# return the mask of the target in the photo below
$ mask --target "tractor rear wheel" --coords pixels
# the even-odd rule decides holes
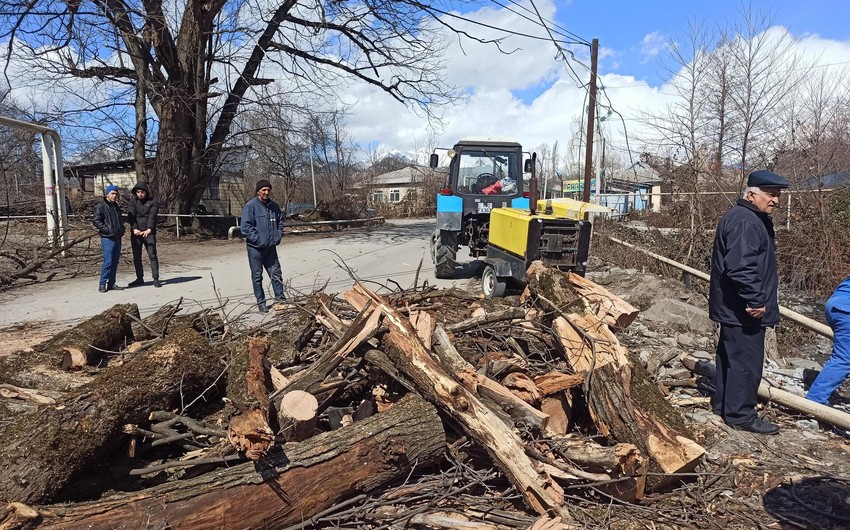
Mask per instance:
[[[435,272],[436,277],[442,279],[450,279],[454,278],[457,263],[458,233],[454,231],[440,230],[435,236],[434,254]]]
[[[487,299],[503,297],[507,286],[506,279],[497,277],[495,270],[492,266],[488,265],[484,270],[481,281],[482,291]]]

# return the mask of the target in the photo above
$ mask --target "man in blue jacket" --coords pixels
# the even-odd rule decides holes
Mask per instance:
[[[121,240],[125,230],[122,210],[118,202],[119,197],[118,186],[110,185],[105,188],[104,200],[96,205],[93,215],[93,223],[100,235],[103,260],[99,283],[99,292],[104,293],[111,290],[123,290],[123,287],[116,286],[116,274],[120,259],[121,247]]]
[[[265,269],[271,280],[275,301],[285,301],[281,269],[276,248],[282,238],[283,216],[277,203],[271,199],[272,186],[268,180],[262,179],[257,182],[255,190],[256,194],[244,207],[242,212],[241,231],[246,239],[248,257],[254,293],[260,313],[268,313],[268,307],[263,286],[263,269]]]
[[[832,354],[811,386],[806,396],[810,400],[822,404],[828,404],[830,396],[850,373],[850,276],[848,276],[835,290],[825,305],[825,314],[827,322],[834,332]]]
[[[765,328],[774,326],[779,322],[778,279],[773,223],[770,217],[780,200],[781,189],[789,187],[786,179],[769,171],[762,170],[749,173],[745,194],[718,222],[712,253],[709,305],[709,317],[721,326],[716,355],[716,389],[711,408],[734,428],[762,434],[777,434],[780,427],[759,417],[755,409],[763,369]]]

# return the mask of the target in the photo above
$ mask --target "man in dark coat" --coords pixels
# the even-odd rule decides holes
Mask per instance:
[[[254,294],[257,301],[258,309],[261,313],[269,312],[262,280],[264,268],[270,277],[274,295],[276,301],[285,301],[281,269],[276,248],[282,239],[283,217],[280,207],[271,198],[272,186],[268,180],[262,179],[257,182],[255,190],[256,195],[243,208],[241,224],[241,231],[246,239],[248,257]]]
[[[721,326],[716,355],[716,389],[711,408],[734,428],[762,434],[777,434],[779,427],[759,417],[755,409],[763,369],[765,328],[774,326],[779,322],[778,279],[773,223],[770,216],[779,202],[781,189],[789,187],[787,180],[769,171],[762,170],[749,173],[745,194],[721,219],[717,227],[712,254],[709,305],[709,317]]]
[[[136,279],[127,286],[131,287],[144,286],[144,274],[142,260],[142,247],[146,249],[149,258],[154,287],[159,288],[161,284],[159,278],[159,268],[156,244],[156,227],[159,204],[157,200],[153,198],[146,182],[138,182],[132,189],[133,196],[130,201],[128,209],[128,221],[132,229],[131,240]]]
[[[110,184],[105,190],[104,200],[95,207],[93,217],[93,223],[100,234],[103,259],[99,283],[99,292],[104,293],[110,290],[123,290],[123,288],[116,285],[116,274],[120,258],[121,246],[121,239],[125,231],[121,208],[118,202],[118,187]]]

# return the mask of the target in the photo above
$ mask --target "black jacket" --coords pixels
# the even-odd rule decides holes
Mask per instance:
[[[153,234],[156,230],[157,217],[159,210],[159,204],[157,200],[153,198],[146,183],[144,182],[138,182],[132,189],[132,195],[128,208],[127,216],[131,229],[143,230],[150,229]],[[137,198],[136,193],[140,189],[147,192],[146,199],[142,201]]]
[[[120,240],[125,231],[121,207],[116,203],[111,203],[104,198],[94,209],[93,222],[101,237],[116,240]]]
[[[744,199],[739,199],[736,203],[721,219],[717,226],[712,255],[709,301],[709,315],[712,320],[727,325],[750,327],[768,327],[779,323],[778,280],[773,222],[769,216]],[[745,308],[765,307],[765,314],[760,320],[746,315]]]
[[[277,246],[282,239],[283,221],[284,217],[280,208],[272,199],[264,203],[257,197],[253,197],[243,208],[241,224],[241,232],[245,236],[247,245],[256,248],[269,248]]]

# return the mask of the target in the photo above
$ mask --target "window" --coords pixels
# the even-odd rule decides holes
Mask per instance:
[[[214,200],[220,200],[220,178],[217,174],[212,177],[205,194],[207,199]]]
[[[496,151],[481,149],[464,149],[458,162],[458,186],[465,193],[491,195],[516,195],[520,190],[521,182],[520,161],[516,151]]]
[[[398,189],[394,189],[389,191],[389,202],[393,202],[393,203],[401,201],[400,200],[400,190]]]
[[[372,199],[373,203],[378,203],[383,202],[383,191],[381,190],[377,190],[372,192]]]

